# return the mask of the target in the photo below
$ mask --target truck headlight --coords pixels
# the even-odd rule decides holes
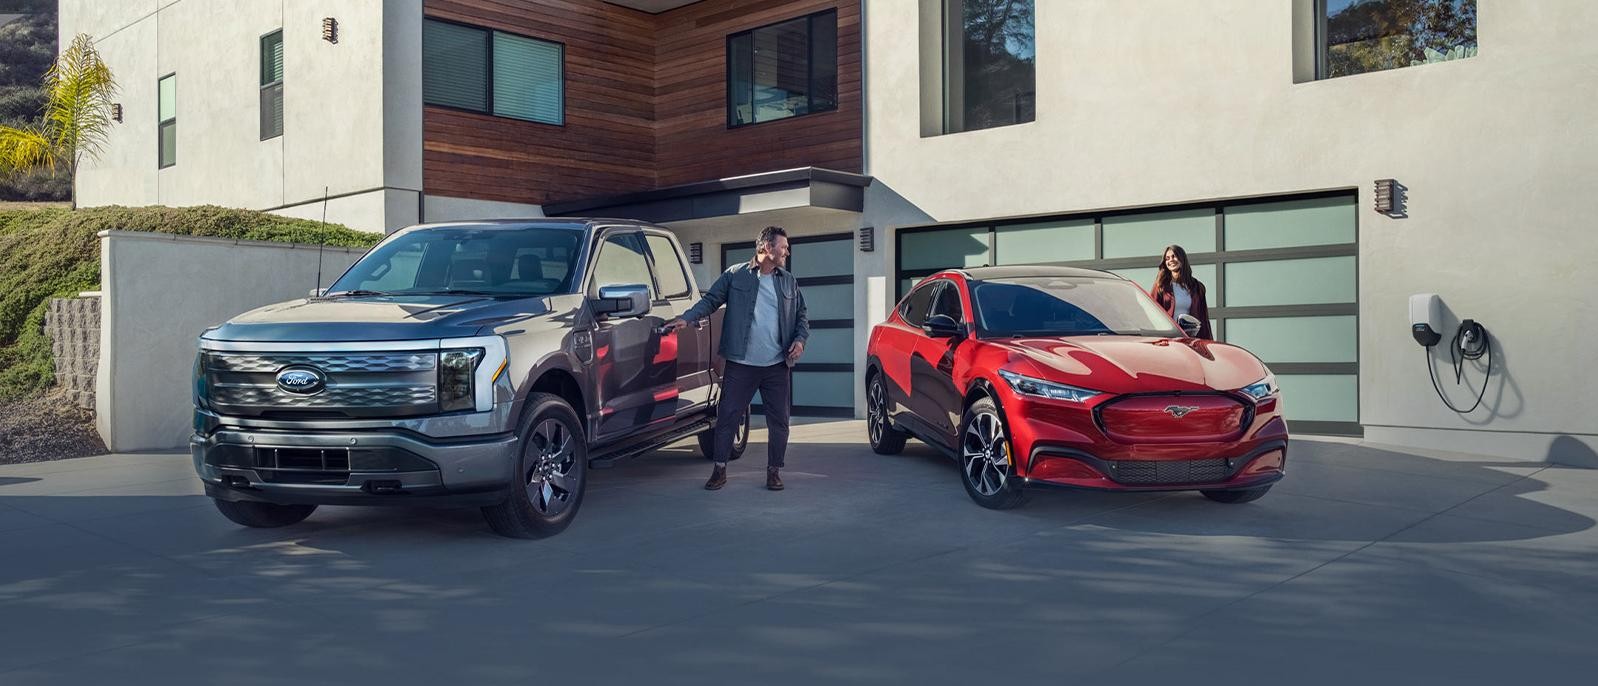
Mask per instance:
[[[438,381],[438,397],[441,410],[446,411],[467,410],[476,408],[474,376],[486,353],[482,348],[440,350]]]
[[[484,412],[493,410],[495,402],[495,379],[506,370],[508,362],[508,345],[503,337],[495,335],[464,338],[445,339],[439,342],[437,386],[437,396],[441,412],[469,410]]]
[[[1016,393],[1080,403],[1101,394],[1100,392],[1042,380],[1001,369],[997,372]]]

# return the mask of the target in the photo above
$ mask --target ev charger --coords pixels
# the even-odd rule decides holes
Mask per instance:
[[[1429,348],[1437,344],[1441,338],[1441,300],[1436,293],[1424,293],[1410,296],[1409,303],[1409,316],[1414,339],[1421,345]]]

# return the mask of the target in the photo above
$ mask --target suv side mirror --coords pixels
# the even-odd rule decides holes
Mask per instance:
[[[1195,317],[1189,314],[1182,314],[1177,317],[1177,322],[1182,331],[1189,337],[1194,337],[1198,335],[1202,327],[1202,323]]]
[[[594,302],[595,314],[613,316],[619,318],[641,317],[649,313],[651,307],[648,286],[641,284],[615,284],[603,286],[599,289],[599,296]]]
[[[938,314],[929,317],[923,322],[922,329],[927,335],[934,338],[947,338],[960,336],[963,332],[961,325],[948,315]]]

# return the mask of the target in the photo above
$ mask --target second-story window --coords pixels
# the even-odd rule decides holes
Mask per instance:
[[[260,140],[265,140],[283,135],[284,126],[284,106],[283,89],[284,59],[282,30],[263,35],[260,41]]]
[[[175,74],[170,74],[158,80],[158,168],[164,168],[174,165],[176,160],[176,126],[175,103]]]
[[[837,109],[837,14],[834,9],[818,13],[731,35],[727,44],[728,127],[734,127]]]
[[[1319,78],[1330,78],[1470,57],[1477,53],[1476,25],[1477,21],[1476,0],[1316,0],[1319,23]]]
[[[1030,122],[1035,120],[1035,53],[1034,0],[943,0],[944,90],[943,133],[953,133]]]
[[[430,19],[424,21],[423,44],[423,95],[425,104],[448,107],[554,125],[564,125],[564,47],[560,44],[493,30]]]

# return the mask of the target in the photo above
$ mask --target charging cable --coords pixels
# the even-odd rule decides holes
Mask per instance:
[[[1456,385],[1461,385],[1465,360],[1476,360],[1486,356],[1488,361],[1486,372],[1481,389],[1475,402],[1468,410],[1455,407],[1441,391],[1430,357],[1430,348],[1425,348],[1426,362],[1434,390],[1446,406],[1457,413],[1466,414],[1474,411],[1482,403],[1491,375],[1491,347],[1488,332],[1482,325],[1470,319],[1465,319],[1458,328],[1449,346],[1450,358],[1455,374]]]

